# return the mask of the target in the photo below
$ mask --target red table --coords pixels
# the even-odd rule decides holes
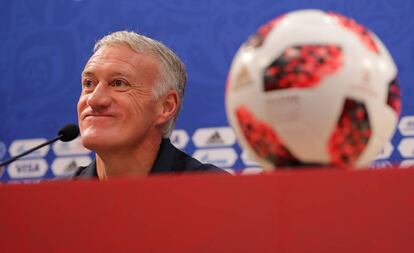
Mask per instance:
[[[49,182],[33,185],[0,185],[0,252],[198,252],[348,252],[414,252],[414,170],[392,169],[394,170],[362,171],[318,170],[298,171],[284,171],[252,176],[198,175],[164,176],[110,180],[105,182],[84,181]]]

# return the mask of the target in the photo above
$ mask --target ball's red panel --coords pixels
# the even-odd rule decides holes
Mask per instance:
[[[331,136],[328,145],[328,151],[330,156],[331,164],[337,166],[343,166],[350,165],[356,162],[360,155],[364,150],[371,136],[371,128],[367,111],[363,103],[348,98],[345,102],[343,109],[335,130]]]
[[[255,118],[251,112],[247,108],[243,106],[239,106],[236,111],[236,115],[244,136],[247,140],[258,156],[259,156],[276,166],[297,166],[302,164],[299,160],[295,158],[283,144],[273,129],[265,123]]]
[[[370,50],[378,54],[379,50],[377,45],[372,36],[366,28],[352,19],[344,16],[337,13],[331,12],[328,13],[328,14],[338,20],[339,24],[343,25],[343,26],[356,34],[360,39],[363,44]]]
[[[269,33],[284,17],[284,15],[282,15],[272,20],[259,28],[256,33],[249,37],[249,38],[246,43],[247,46],[251,46],[256,48],[259,47],[263,44],[263,42]]]
[[[388,92],[387,103],[390,107],[394,109],[394,110],[397,114],[399,116],[401,112],[401,95],[400,90],[397,79],[396,77],[394,80],[390,82]]]
[[[283,53],[265,69],[263,77],[264,77],[264,91],[270,91],[291,88],[307,88],[317,86],[323,78],[336,72],[343,64],[343,59],[341,48],[337,45],[330,44],[332,45],[303,45],[286,48]]]

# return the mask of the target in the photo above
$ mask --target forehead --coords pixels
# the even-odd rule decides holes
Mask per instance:
[[[102,71],[106,73],[115,72],[120,72],[132,74],[157,74],[159,69],[160,64],[158,59],[150,53],[144,52],[137,52],[132,49],[127,45],[119,44],[111,46],[104,46],[97,50],[91,57],[86,64],[83,73],[88,72],[98,73]]]

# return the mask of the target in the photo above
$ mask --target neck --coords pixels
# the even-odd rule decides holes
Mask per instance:
[[[155,162],[161,143],[161,138],[156,141],[150,141],[133,149],[119,149],[113,148],[107,151],[108,152],[102,151],[96,153],[96,163],[97,173],[100,180],[104,180],[109,178],[125,176],[145,176],[149,174]]]

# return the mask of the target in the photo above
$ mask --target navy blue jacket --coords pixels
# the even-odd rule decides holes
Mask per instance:
[[[197,172],[209,172],[228,173],[223,170],[211,164],[204,164],[188,155],[182,151],[178,149],[172,145],[169,139],[163,139],[161,143],[159,151],[155,162],[149,174],[170,173]],[[97,178],[96,161],[94,161],[86,167],[79,167],[73,176],[73,178]]]

